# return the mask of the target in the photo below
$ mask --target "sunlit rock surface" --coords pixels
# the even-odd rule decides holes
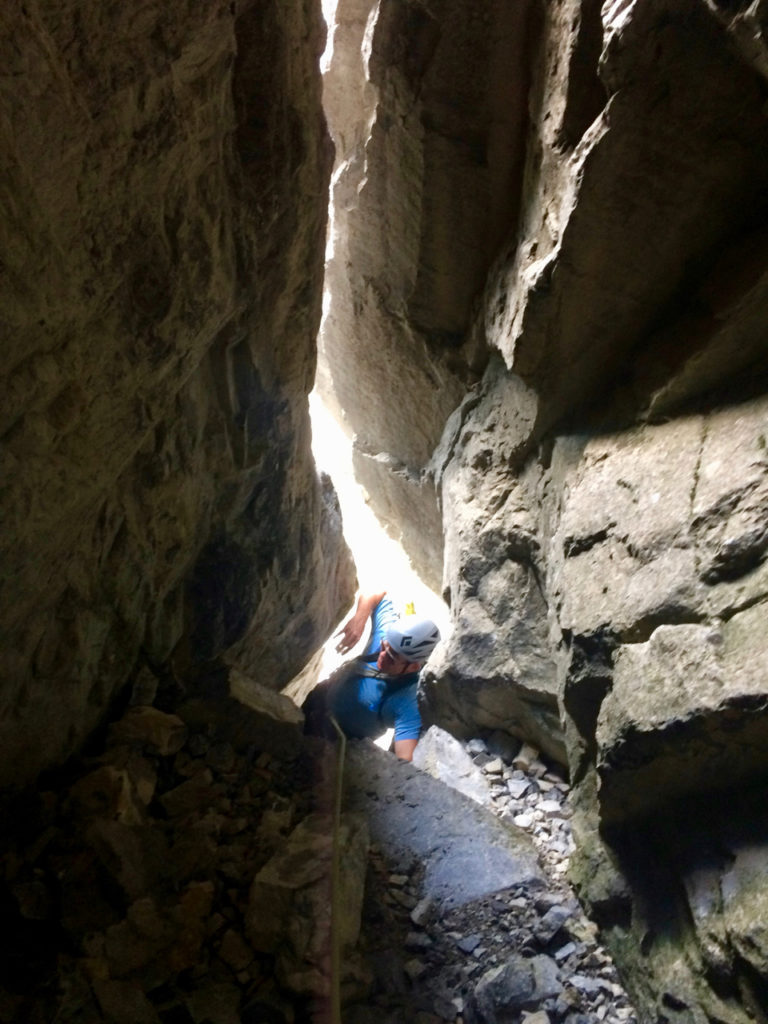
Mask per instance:
[[[514,225],[521,184],[521,158],[529,68],[525,56],[528,3],[487,2],[479,6],[452,0],[433,10],[426,4],[373,3],[369,0],[339,0],[333,32],[334,56],[324,84],[329,126],[337,150],[327,278],[330,300],[320,337],[321,350],[327,354],[328,383],[354,437],[356,468],[379,514],[396,534],[401,533],[418,570],[439,589],[442,555],[434,491],[427,477],[427,464],[447,418],[485,357],[468,358],[463,346],[474,301],[501,240]]]
[[[765,813],[756,795],[768,771],[768,562],[768,347],[765,340],[768,154],[766,103],[768,5],[699,0],[562,0],[548,5],[341,3],[327,90],[331,131],[337,143],[330,278],[334,288],[321,337],[346,424],[357,440],[359,473],[376,508],[402,537],[417,566],[444,588],[455,630],[429,665],[423,693],[427,716],[461,736],[505,728],[569,764],[576,806],[574,876],[621,964],[639,1007],[649,1021],[746,1023],[767,1013],[764,925],[744,907],[763,905],[768,854]],[[443,530],[429,534],[430,517],[440,513]]]
[[[0,783],[22,783],[72,751],[103,716],[106,705],[143,663],[185,679],[201,663],[224,657],[254,669],[264,684],[277,689],[301,668],[351,600],[354,574],[341,540],[338,508],[330,487],[317,481],[310,454],[306,395],[313,383],[331,147],[321,112],[318,62],[325,31],[313,3],[263,7],[254,3],[95,5],[44,2],[30,7],[11,1],[0,13],[2,160],[0,191],[2,359],[2,527]]]

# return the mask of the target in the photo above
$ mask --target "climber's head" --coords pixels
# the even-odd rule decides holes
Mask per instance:
[[[424,664],[440,639],[439,628],[430,620],[411,615],[399,619],[387,629],[377,663],[379,670],[389,674],[404,674],[411,671],[415,671]]]

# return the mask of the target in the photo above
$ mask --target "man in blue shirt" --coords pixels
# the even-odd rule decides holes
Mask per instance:
[[[417,692],[419,673],[441,636],[435,622],[412,615],[399,617],[391,600],[383,592],[360,597],[356,610],[336,635],[341,637],[336,650],[347,654],[360,640],[370,618],[372,627],[371,635],[363,653],[331,678],[329,686],[328,709],[348,736],[356,738],[375,738],[394,727],[394,750],[399,759],[411,761],[421,730],[421,720],[417,703]]]

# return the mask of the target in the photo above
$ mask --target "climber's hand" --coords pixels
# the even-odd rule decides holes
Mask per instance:
[[[342,637],[336,647],[337,652],[344,654],[348,653],[360,640],[366,625],[367,619],[363,618],[361,622],[357,613],[347,621],[335,635],[334,638]]]

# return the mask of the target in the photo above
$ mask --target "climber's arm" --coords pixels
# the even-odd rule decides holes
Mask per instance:
[[[402,739],[394,741],[394,752],[399,759],[406,761],[411,761],[419,739]]]

